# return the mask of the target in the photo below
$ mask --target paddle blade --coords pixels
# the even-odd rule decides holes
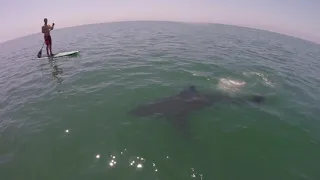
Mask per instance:
[[[42,54],[42,50],[41,49],[38,53],[37,57],[40,58],[41,58]]]

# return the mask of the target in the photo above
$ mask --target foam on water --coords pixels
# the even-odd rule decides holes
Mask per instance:
[[[229,77],[224,77],[226,78],[219,78],[218,87],[218,89],[228,92],[236,92],[242,90],[240,89],[246,85],[246,82],[241,80],[235,79],[233,79]]]
[[[260,72],[245,72],[242,74],[248,77],[257,77],[261,78],[264,84],[268,86],[273,87],[276,85],[274,81],[273,83],[268,77],[269,76],[265,74]]]

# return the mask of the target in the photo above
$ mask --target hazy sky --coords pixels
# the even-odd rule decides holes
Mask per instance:
[[[53,0],[49,1],[37,0],[0,0],[0,42],[35,33],[40,32],[44,17],[48,17],[49,23],[55,22],[57,28],[86,24],[115,21],[134,20],[166,20],[190,22],[208,22],[215,23],[232,24],[274,31],[298,37],[320,43],[320,0]]]

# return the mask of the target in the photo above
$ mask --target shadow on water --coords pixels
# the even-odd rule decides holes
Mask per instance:
[[[59,64],[57,60],[59,58],[55,58],[51,57],[47,59],[49,61],[41,63],[39,66],[40,70],[42,74],[42,77],[47,78],[51,78],[47,75],[52,74],[50,75],[54,80],[53,84],[54,83],[61,84],[64,79],[62,75],[63,73],[63,71],[62,64]],[[79,53],[78,53],[64,57],[67,58],[78,57],[79,55]],[[58,90],[58,92],[61,92],[61,90]],[[50,67],[48,66],[49,64],[50,66]],[[62,63],[64,62],[59,62]]]
[[[63,70],[57,63],[53,58],[49,58],[48,60],[50,67],[50,69],[48,69],[47,65],[48,65],[47,63],[43,64],[40,65],[40,70],[41,68],[42,75],[44,75],[50,72],[52,77],[56,80],[58,84],[62,84],[61,83],[63,80],[64,79],[60,76],[63,72]]]
[[[64,72],[63,71],[61,67],[59,67],[53,59],[49,59],[50,67],[51,65],[52,70],[51,74],[53,78],[57,80],[58,84],[61,84],[62,80],[63,81],[62,77],[58,76],[60,75]]]

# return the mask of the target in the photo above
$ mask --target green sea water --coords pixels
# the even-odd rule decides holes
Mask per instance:
[[[35,58],[44,40],[40,33],[0,44],[0,180],[98,180],[102,179],[141,180],[185,180],[189,179],[210,180],[320,180],[320,120],[320,45],[284,35],[258,30],[232,26],[212,24],[195,24],[168,22],[118,22],[52,30],[53,53],[79,50],[80,54],[75,57],[63,57],[52,60]],[[141,104],[160,98],[174,95],[190,85],[195,85],[199,91],[222,91],[231,95],[255,93],[266,96],[266,102],[258,106],[237,106],[217,103],[213,106],[196,111],[188,119],[191,139],[185,139],[165,118],[140,118],[131,116],[126,113]]]

